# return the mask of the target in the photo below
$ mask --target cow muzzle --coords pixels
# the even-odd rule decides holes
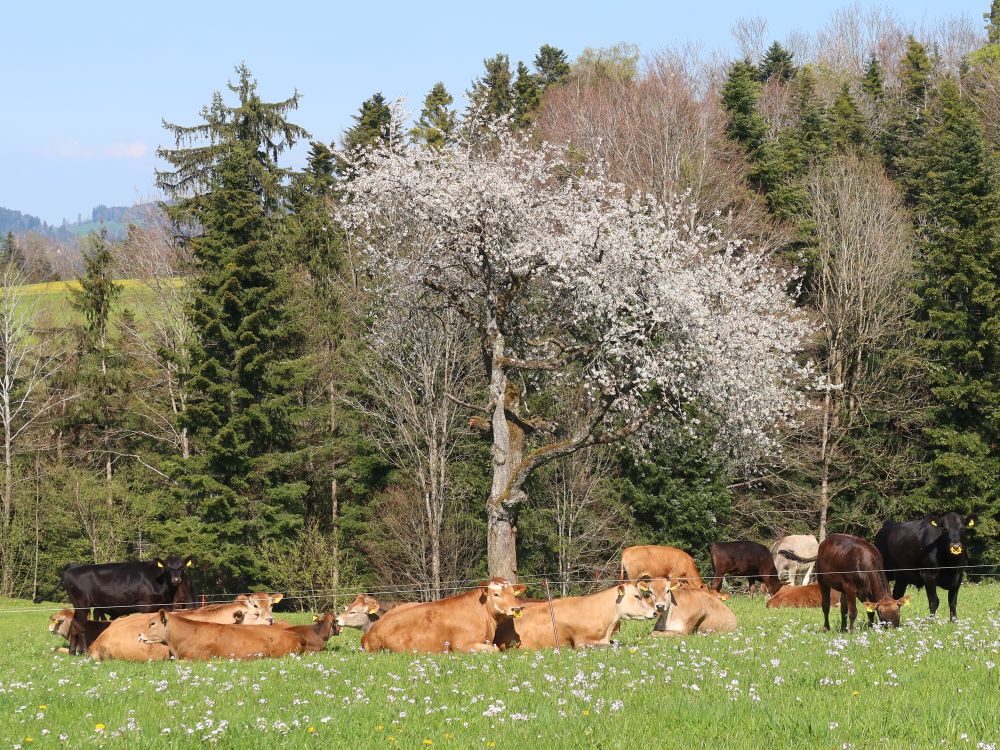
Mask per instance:
[[[657,604],[656,603],[655,608],[657,612],[661,613],[666,610],[666,605],[664,604]]]
[[[178,577],[172,577],[171,580],[173,585],[177,586],[181,584],[182,580],[182,578]]]
[[[949,550],[952,555],[961,555],[963,551],[963,546],[960,544],[951,544]]]

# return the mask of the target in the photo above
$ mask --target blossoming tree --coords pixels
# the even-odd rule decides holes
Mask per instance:
[[[493,480],[487,503],[489,572],[516,578],[516,519],[530,474],[545,462],[597,445],[633,438],[640,445],[657,430],[678,430],[698,419],[710,419],[719,449],[746,463],[775,445],[774,429],[797,408],[794,382],[807,374],[794,357],[809,329],[786,292],[790,279],[760,254],[698,222],[696,209],[680,200],[664,206],[648,195],[629,195],[597,166],[569,171],[552,146],[535,147],[497,129],[487,144],[456,143],[440,151],[411,148],[386,149],[360,155],[338,211],[352,252],[360,254],[383,290],[381,305],[418,304],[456,310],[474,331],[481,350],[488,391],[482,403],[463,402],[492,441]],[[571,429],[527,408],[531,394],[570,378],[585,386],[585,412]]]

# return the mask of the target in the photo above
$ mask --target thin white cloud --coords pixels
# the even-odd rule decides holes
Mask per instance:
[[[78,139],[68,138],[41,149],[41,155],[48,158],[68,160],[119,159],[138,159],[144,157],[149,151],[149,145],[140,141],[118,141],[107,146],[99,147],[81,143]]]

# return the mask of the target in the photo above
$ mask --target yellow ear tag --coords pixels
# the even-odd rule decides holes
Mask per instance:
[[[279,593],[271,596],[271,601],[274,605],[275,604],[279,602],[283,599],[283,594]]]
[[[968,523],[968,527],[973,527],[975,522],[974,519],[970,519]]]
[[[865,608],[868,613],[872,613],[876,612],[876,608],[866,605],[865,604]]]
[[[368,608],[368,614],[376,614],[378,611],[378,607],[374,606]]]
[[[192,560],[188,560],[186,564],[186,567],[190,567],[193,565],[193,561]]]
[[[930,522],[931,525],[936,527],[938,525],[936,521],[932,520]]]
[[[647,584],[643,582],[640,582],[637,586],[639,590],[644,592],[649,590],[649,588]]]
[[[158,568],[163,568],[163,564],[158,559],[156,562]]]

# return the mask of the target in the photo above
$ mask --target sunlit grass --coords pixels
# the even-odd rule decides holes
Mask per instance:
[[[58,640],[46,632],[47,605],[27,613],[0,614],[0,742],[27,747],[25,737],[49,745],[62,736],[67,744],[182,747],[217,740],[228,746],[439,747],[574,747],[741,748],[940,747],[989,748],[1000,740],[1000,629],[999,586],[979,585],[962,588],[959,625],[927,622],[926,596],[918,592],[898,631],[861,630],[847,636],[822,631],[819,610],[765,610],[762,600],[735,599],[732,604],[741,624],[736,634],[652,640],[649,623],[626,623],[618,647],[601,650],[440,656],[359,653],[356,630],[331,639],[327,653],[258,662],[103,664],[52,652]],[[24,602],[0,602],[0,607],[25,607]],[[308,614],[288,617],[306,622]]]

